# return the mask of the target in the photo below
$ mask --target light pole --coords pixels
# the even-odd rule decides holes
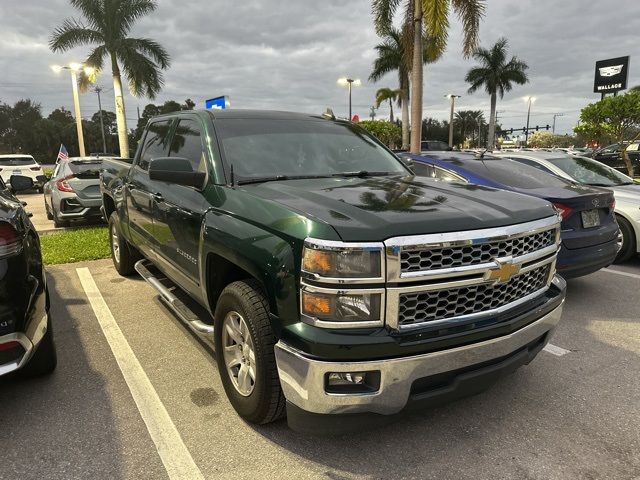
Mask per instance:
[[[101,105],[101,97],[100,95],[102,91],[102,87],[97,86],[93,89],[97,93],[99,106],[99,113],[101,129],[101,133],[103,146],[103,153],[107,153],[106,140],[104,130],[104,128],[103,113]]]
[[[354,79],[347,77],[342,78],[338,79],[337,83],[342,86],[348,86],[349,96],[349,122],[352,118],[352,87],[356,85],[356,87],[361,85],[361,81],[358,79]]]
[[[51,67],[56,74],[64,70],[68,70],[71,74],[73,98],[76,121],[77,132],[79,148],[79,153],[81,157],[86,156],[83,133],[81,113],[80,109],[77,77],[77,73],[82,70],[89,76],[94,70],[90,67],[86,67],[79,63],[71,63],[65,66],[55,65]]]
[[[459,98],[462,96],[458,95],[452,94],[448,94],[444,96],[450,99],[450,119],[449,124],[450,122],[449,129],[449,147],[452,148],[453,146],[453,118],[454,112],[455,98]]]
[[[533,102],[535,102],[536,98],[531,96],[527,96],[529,97],[524,97],[523,99],[528,102],[528,107],[527,120],[525,134],[525,147],[529,146],[528,145],[529,128],[530,116],[531,106]]]
[[[555,135],[556,117],[563,116],[565,115],[562,113],[557,113],[553,115],[553,121],[552,134]]]

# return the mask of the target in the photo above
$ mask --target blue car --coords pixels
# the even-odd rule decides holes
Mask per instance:
[[[583,276],[594,272],[613,263],[619,249],[619,229],[614,216],[615,201],[612,192],[603,189],[581,185],[544,172],[540,170],[509,159],[458,152],[431,152],[420,154],[403,154],[402,157],[411,161],[411,167],[418,176],[434,177],[450,181],[456,181],[507,190],[545,199],[554,204],[562,216],[562,247],[558,255],[557,266],[558,273],[567,278]]]

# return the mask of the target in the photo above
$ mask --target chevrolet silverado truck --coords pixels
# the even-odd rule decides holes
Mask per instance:
[[[224,389],[235,411],[250,423],[268,423],[286,415],[290,426],[301,431],[324,433],[358,428],[361,423],[390,418],[407,408],[430,406],[482,391],[496,379],[531,361],[549,340],[560,318],[567,284],[554,273],[560,235],[558,213],[547,201],[496,189],[415,176],[400,159],[359,126],[332,116],[263,111],[181,111],[150,119],[131,164],[105,158],[101,183],[104,216],[108,220],[113,262],[121,276],[138,272],[153,286],[179,319],[213,347]]]

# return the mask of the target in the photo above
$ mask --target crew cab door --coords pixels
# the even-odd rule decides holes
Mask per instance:
[[[143,145],[139,156],[130,170],[125,187],[125,196],[127,212],[129,219],[130,234],[133,245],[148,257],[153,258],[154,254],[152,247],[154,240],[153,209],[155,189],[153,184],[157,182],[151,181],[148,174],[149,165],[153,158],[165,157],[168,150],[172,119],[149,122],[143,141]]]
[[[153,210],[154,230],[154,246],[157,251],[157,260],[161,268],[178,280],[184,275],[196,285],[200,283],[200,264],[199,252],[201,228],[208,204],[202,192],[196,188],[165,182],[154,182],[154,206]],[[167,156],[186,158],[191,162],[193,170],[207,173],[207,162],[202,123],[196,115],[185,114],[180,116],[176,125]]]

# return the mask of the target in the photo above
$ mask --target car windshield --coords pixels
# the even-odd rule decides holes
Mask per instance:
[[[599,186],[614,186],[632,184],[633,180],[629,177],[601,163],[585,157],[578,157],[564,156],[547,160],[552,163],[570,176],[575,180],[580,183]]]
[[[479,159],[464,161],[462,167],[501,184],[515,188],[526,190],[550,187],[566,187],[567,182],[551,174],[542,171],[538,169],[507,158],[499,159],[490,157],[483,160]]]
[[[35,160],[31,158],[26,157],[7,157],[3,158],[0,158],[0,166],[27,166],[35,164]]]
[[[407,170],[397,158],[383,147],[369,134],[363,129],[354,124],[340,123],[324,120],[298,120],[250,119],[216,119],[216,130],[222,144],[226,162],[233,166],[235,177],[240,181],[254,181],[291,177],[320,177],[347,174],[389,174],[393,173],[408,174]]]
[[[72,173],[76,178],[85,179],[95,179],[99,178],[99,176],[102,164],[102,160],[97,160],[93,161],[85,161],[81,162],[71,161],[69,162],[68,166]]]

